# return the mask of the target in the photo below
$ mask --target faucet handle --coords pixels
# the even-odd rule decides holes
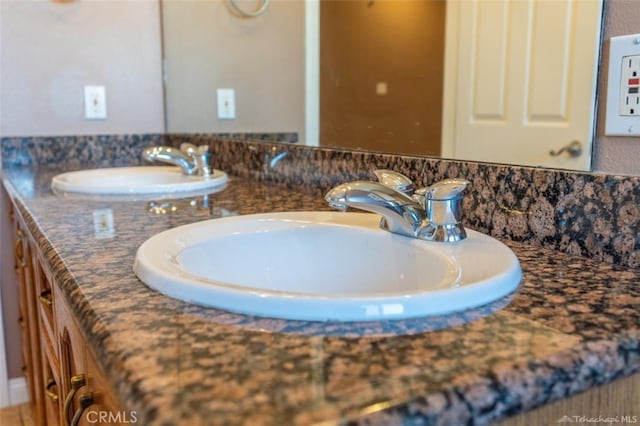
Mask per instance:
[[[196,170],[198,170],[200,176],[207,177],[211,175],[211,169],[209,163],[211,155],[209,152],[209,146],[205,144],[197,146],[187,142],[185,142],[180,145],[180,150],[183,152],[194,161]]]
[[[209,145],[207,144],[202,144],[197,146],[197,153],[200,154],[208,153],[209,151]]]
[[[461,196],[461,194],[470,183],[469,181],[459,178],[448,178],[450,179],[445,179],[434,184],[427,188],[420,190],[420,195],[424,195],[427,200],[452,200]]]
[[[414,184],[409,178],[402,174],[391,170],[385,169],[378,169],[373,171],[374,173],[381,184],[404,194],[410,196],[414,193]]]
[[[197,152],[197,150],[196,146],[192,144],[187,142],[184,142],[180,144],[180,150],[186,154],[191,157]]]
[[[184,152],[186,154],[192,157],[196,155],[200,155],[204,153],[209,151],[209,145],[205,144],[197,146],[193,144],[186,142],[185,142],[180,145],[180,150]]]
[[[462,193],[466,187],[471,183],[466,180],[457,178],[441,180],[427,188],[422,189],[416,192],[424,196],[425,210],[428,225],[422,229],[422,234],[428,239],[436,241],[443,241],[452,242],[462,240],[466,238],[466,232],[461,222],[463,212],[462,209]]]

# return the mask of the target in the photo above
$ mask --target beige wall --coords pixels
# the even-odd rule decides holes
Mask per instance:
[[[256,18],[240,18],[229,11],[226,2],[218,0],[175,1],[162,1],[164,44],[167,72],[166,94],[167,98],[167,131],[172,132],[296,132],[303,138],[305,121],[305,55],[305,9],[303,0],[273,0],[267,12]],[[216,88],[231,88],[235,90],[236,120],[221,120],[217,119]],[[238,2],[250,10],[257,2]]]
[[[91,1],[56,2],[51,0],[0,0],[0,136],[22,136],[164,132],[163,95],[162,91],[159,4],[157,0]],[[5,283],[12,283],[9,261],[1,265],[3,316],[0,320],[0,327],[4,327],[8,372],[10,378],[22,376],[15,288],[5,288]],[[89,121],[84,119],[84,85],[106,85],[108,119],[103,121]],[[11,259],[10,230],[5,214],[6,200],[0,198],[2,259]]]
[[[56,2],[49,0],[0,0],[0,136],[15,136],[128,133],[163,132],[164,128],[160,38],[159,5],[157,0],[87,1]],[[103,121],[84,120],[84,85],[106,85],[108,119]]]
[[[616,137],[604,135],[605,125],[605,116],[609,53],[609,42],[611,37],[640,33],[640,0],[605,0],[605,16],[600,75],[598,81],[598,99],[596,133],[596,142],[594,148],[594,156],[593,169],[597,171],[612,173],[640,175],[640,137]]]

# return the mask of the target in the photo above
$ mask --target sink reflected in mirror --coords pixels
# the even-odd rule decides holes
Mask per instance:
[[[58,194],[79,194],[117,196],[148,195],[157,198],[163,196],[175,196],[179,194],[194,194],[223,188],[229,180],[227,174],[219,170],[214,170],[210,177],[184,175],[179,167],[169,166],[142,166],[140,167],[126,167],[91,169],[62,173],[53,177],[51,184],[52,190]]]
[[[489,236],[469,230],[467,239],[453,243],[430,242],[393,234],[379,228],[380,216],[375,214],[334,212],[288,212],[240,216],[209,220],[174,228],[151,237],[138,250],[133,269],[141,281],[151,288],[176,299],[235,312],[273,318],[319,321],[363,321],[414,318],[454,312],[487,304],[511,293],[518,287],[521,277],[518,259],[508,247]]]

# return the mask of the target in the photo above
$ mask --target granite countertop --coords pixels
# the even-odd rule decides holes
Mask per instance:
[[[48,185],[56,169],[4,169],[4,175],[29,226],[53,267],[54,276],[76,315],[93,351],[111,381],[126,410],[135,410],[140,424],[307,424],[325,422],[407,422],[419,418],[426,423],[460,424],[472,421],[482,423],[521,412],[640,370],[640,271],[515,242],[505,241],[519,257],[525,278],[516,293],[486,306],[456,314],[412,320],[364,323],[318,323],[260,318],[196,306],[166,297],[144,286],[131,271],[137,246],[158,232],[191,222],[228,215],[276,211],[328,209],[319,194],[232,177],[227,188],[208,197],[208,208],[182,204],[173,214],[150,214],[148,201],[125,201],[55,196]],[[95,233],[93,213],[110,209],[114,220],[114,233]]]

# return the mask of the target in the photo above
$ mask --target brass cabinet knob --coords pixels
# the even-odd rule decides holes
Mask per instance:
[[[49,378],[45,386],[45,394],[48,398],[54,402],[57,402],[59,398],[58,394],[52,391],[51,388],[52,388],[57,385],[57,384],[54,379],[50,378]]]
[[[41,291],[39,295],[39,299],[43,305],[50,307],[53,305],[52,297],[50,288],[45,290]]]
[[[17,261],[19,265],[17,266],[26,267],[26,261],[23,255],[23,238],[24,234],[20,229],[16,229],[16,234],[14,246],[14,250]]]

